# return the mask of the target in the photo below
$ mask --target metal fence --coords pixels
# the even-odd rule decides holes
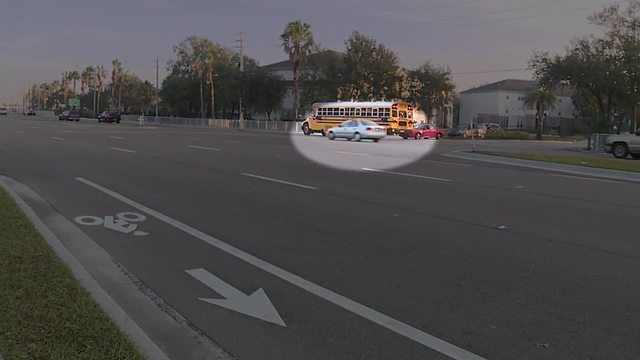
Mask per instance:
[[[172,126],[201,127],[208,128],[233,129],[281,132],[301,132],[301,123],[296,122],[274,121],[237,120],[221,119],[188,118],[176,117],[164,117],[144,116],[144,124],[154,124]],[[140,123],[140,116],[134,115],[122,115],[122,121],[132,123]]]

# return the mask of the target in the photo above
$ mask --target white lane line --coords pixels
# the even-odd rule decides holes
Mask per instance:
[[[64,139],[66,138],[56,137],[51,137],[51,139],[62,141],[66,140]]]
[[[218,148],[205,147],[192,145],[188,145],[187,147],[197,149],[207,150],[214,151],[220,151],[220,149]]]
[[[24,131],[20,130],[14,130],[15,133],[21,134],[26,133]]]
[[[317,188],[315,187],[299,184],[283,180],[276,179],[257,175],[246,173],[242,173],[241,175],[249,177],[263,180],[282,184],[296,187],[311,190],[317,190]]]
[[[121,140],[123,140],[126,138],[119,136],[109,136],[109,138]]]
[[[370,156],[370,154],[362,153],[353,152],[339,151],[334,151],[335,153],[342,154],[350,155],[363,156]]]
[[[443,161],[433,160],[422,160],[425,162],[435,163],[442,164],[458,166],[466,167],[470,167],[473,165],[467,164],[459,163]]]
[[[547,175],[558,177],[577,179],[590,181],[603,182],[616,183],[620,184],[624,184],[624,182],[620,181],[605,179],[596,178],[590,177],[574,176],[570,175],[554,174],[549,174]]]
[[[484,360],[484,358],[411,326],[343,296],[269,263],[228,244],[186,224],[154,210],[102,186],[80,177],[76,180],[149,215],[235,257],[287,282],[383,327],[456,360]]]
[[[374,169],[366,168],[362,168],[362,170],[372,172],[384,173],[389,174],[404,176],[410,177],[419,178],[430,180],[445,182],[452,182],[452,180],[448,179],[433,177],[419,175],[413,174],[404,173],[388,171]]]
[[[130,153],[136,153],[136,151],[132,150],[125,149],[121,148],[114,147],[110,147],[110,149],[117,151],[125,152]]]
[[[39,128],[35,126],[31,126],[30,129],[39,129]]]
[[[73,131],[67,130],[61,130],[62,133],[73,133]]]

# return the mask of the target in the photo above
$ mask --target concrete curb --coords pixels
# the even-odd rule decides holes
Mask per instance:
[[[521,167],[542,170],[558,172],[576,175],[606,179],[636,183],[640,183],[640,173],[636,173],[616,170],[611,170],[573,165],[561,164],[548,162],[528,160],[480,154],[457,151],[453,154],[442,154],[446,157],[467,160],[486,162],[503,165]]]
[[[172,358],[189,359],[213,359],[228,360],[233,358],[195,329],[191,328],[187,321],[154,294],[112,259],[108,253],[61,215],[53,210],[47,202],[29,188],[7,177],[0,175],[0,184],[10,195],[49,245],[72,272],[74,276],[118,327],[132,340],[140,352],[148,359],[168,360],[170,352]],[[172,350],[160,348],[143,329],[143,324],[146,328],[157,329],[153,333],[165,343],[174,341]],[[115,301],[117,299],[127,306],[127,310],[137,315],[138,323]],[[48,212],[44,217],[40,218],[34,208],[41,212]],[[59,239],[55,234],[62,234]],[[86,261],[84,266],[80,260]],[[64,244],[60,239],[65,239]]]

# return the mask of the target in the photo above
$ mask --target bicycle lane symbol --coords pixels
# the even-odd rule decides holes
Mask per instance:
[[[76,217],[74,220],[77,224],[88,226],[103,226],[108,229],[127,234],[131,234],[135,236],[144,236],[149,235],[149,233],[138,229],[138,223],[147,220],[146,216],[133,212],[122,212],[112,216],[105,216],[104,218],[96,216],[86,215]]]

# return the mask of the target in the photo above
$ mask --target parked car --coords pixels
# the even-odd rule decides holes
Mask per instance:
[[[417,140],[422,139],[439,139],[443,136],[444,130],[440,128],[424,123],[415,126],[413,129],[402,132],[400,135],[403,139],[413,138]]]
[[[24,114],[28,116],[35,116],[36,114],[35,110],[31,109],[28,109]]]
[[[502,131],[502,129],[500,125],[496,123],[488,123],[490,124],[486,124],[485,127],[487,132],[495,132]]]
[[[477,126],[476,128],[475,124],[473,130],[470,125],[464,132],[462,136],[465,138],[471,137],[475,137],[484,138],[486,134],[487,131],[485,126],[483,125]]]
[[[8,112],[6,108],[2,107],[0,107],[0,115],[8,115]]]
[[[99,123],[101,122],[114,123],[112,122],[120,123],[121,119],[121,115],[119,113],[111,111],[105,111],[101,113],[97,116],[97,118]]]
[[[352,140],[357,141],[364,139],[370,139],[377,142],[386,136],[386,128],[370,120],[347,120],[340,124],[339,126],[328,129],[327,133],[328,139],[333,140],[339,138],[344,138],[350,141]]]
[[[463,136],[464,132],[464,131],[458,128],[453,128],[449,130],[447,134],[450,137],[456,137]]]
[[[81,116],[81,112],[78,110],[64,110],[59,116],[59,120],[62,121],[79,121]]]
[[[630,155],[634,159],[640,159],[640,129],[634,134],[630,134],[610,135],[607,139],[605,145],[605,152],[613,154],[614,157],[623,159]]]

